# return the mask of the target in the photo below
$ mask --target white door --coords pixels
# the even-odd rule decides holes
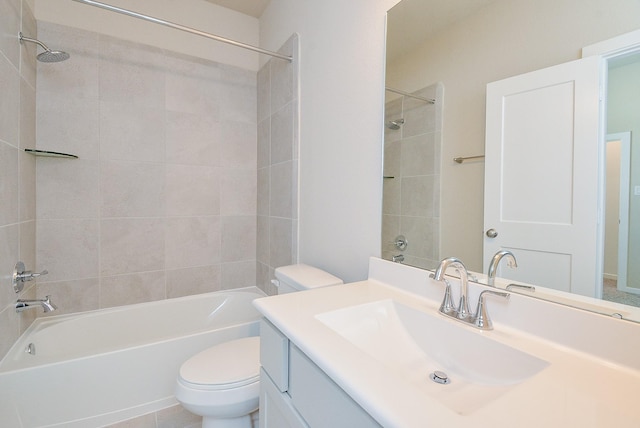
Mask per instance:
[[[502,269],[498,276],[588,296],[601,297],[602,269],[599,235],[598,200],[601,105],[600,86],[600,57],[594,56],[491,83],[487,86],[486,139],[485,155],[484,262],[486,272],[491,257],[497,250],[506,249],[516,254],[518,269]],[[489,237],[491,228],[498,234],[495,238]]]

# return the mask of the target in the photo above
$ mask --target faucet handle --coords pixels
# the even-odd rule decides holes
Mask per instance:
[[[24,282],[33,280],[42,275],[48,274],[48,270],[43,270],[42,272],[36,273],[26,270],[23,262],[20,261],[15,264],[12,280],[13,287],[15,292],[18,293],[22,291],[24,287]]]
[[[440,313],[449,314],[456,313],[457,309],[453,303],[451,292],[451,284],[445,277],[441,281],[445,283],[445,294],[443,300],[439,309]],[[432,272],[428,277],[434,280],[435,276]]]
[[[485,290],[480,293],[476,313],[474,321],[474,325],[479,328],[485,330],[492,330],[493,326],[486,309],[485,299],[485,295],[489,294],[509,299],[510,293],[496,291],[490,290]]]

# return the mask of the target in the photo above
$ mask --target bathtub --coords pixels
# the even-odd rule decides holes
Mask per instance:
[[[259,335],[259,316],[251,303],[253,299],[266,296],[256,287],[251,287],[69,315],[39,318],[28,328],[0,363],[0,425],[10,427],[96,427],[111,424],[178,404],[173,395],[176,375],[181,364],[192,355],[212,345],[236,338]],[[30,345],[34,352],[26,352]]]

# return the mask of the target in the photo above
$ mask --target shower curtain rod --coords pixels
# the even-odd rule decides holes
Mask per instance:
[[[401,95],[417,99],[423,101],[424,101],[430,104],[435,104],[435,100],[433,99],[426,98],[412,94],[407,92],[392,88],[387,86],[384,90],[391,92]]]
[[[225,43],[284,60],[292,63],[292,57],[260,48],[255,46],[236,41],[188,27],[168,21],[152,17],[128,10],[106,4],[91,0],[72,0],[74,1],[97,7],[118,13],[155,23],[197,35]]]

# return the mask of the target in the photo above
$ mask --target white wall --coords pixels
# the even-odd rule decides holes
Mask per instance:
[[[258,54],[223,43],[144,21],[70,0],[35,0],[35,11],[36,19],[74,27],[166,49],[231,65],[254,71],[258,70]],[[104,3],[228,38],[255,46],[259,44],[259,21],[255,18],[224,8],[202,0],[109,0]]]
[[[484,153],[485,111],[485,92],[487,83],[496,80],[579,58],[582,47],[640,28],[640,1],[631,0],[497,0],[476,14],[441,32],[418,49],[388,67],[387,84],[411,91],[436,82],[444,82],[444,111],[442,165],[442,220],[441,253],[443,257],[454,255],[462,258],[470,269],[482,270],[484,167],[482,162],[458,165],[451,160],[457,156],[479,155]]]
[[[382,183],[382,148],[385,22],[385,13],[398,0],[323,0],[273,0],[260,20],[260,39],[262,47],[276,50],[294,31],[300,35],[300,193],[299,261],[325,268],[349,282],[367,277],[368,256],[380,254]]]

